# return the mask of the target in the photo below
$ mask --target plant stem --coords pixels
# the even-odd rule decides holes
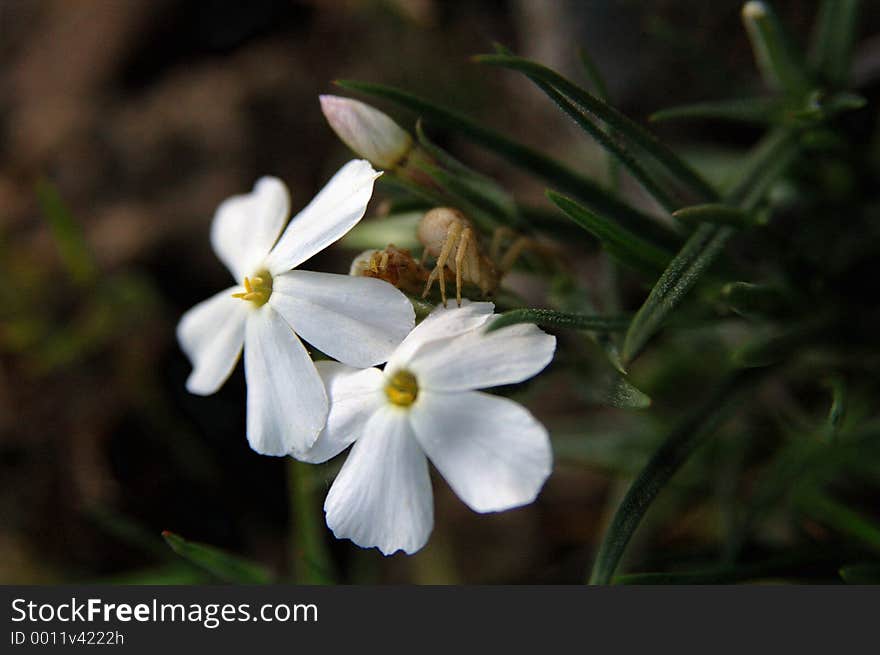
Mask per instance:
[[[333,566],[323,538],[323,526],[313,493],[315,486],[314,473],[315,467],[290,458],[288,464],[288,488],[290,503],[290,563],[295,584],[327,584],[334,583]]]

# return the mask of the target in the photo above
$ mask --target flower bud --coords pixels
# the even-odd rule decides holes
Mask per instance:
[[[407,155],[413,147],[413,140],[411,136],[384,113],[364,103],[352,99],[329,95],[320,95],[321,109],[331,127],[345,144],[358,155],[366,159],[376,167],[388,170],[394,169]]]

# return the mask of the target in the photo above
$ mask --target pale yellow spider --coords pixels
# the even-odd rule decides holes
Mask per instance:
[[[427,296],[435,280],[439,280],[442,302],[446,306],[446,283],[445,274],[447,266],[451,261],[455,272],[457,304],[461,305],[461,289],[464,282],[471,283],[479,287],[483,295],[487,296],[496,290],[502,277],[513,265],[523,250],[535,243],[531,238],[516,235],[509,227],[499,227],[494,231],[489,257],[481,250],[476,230],[470,220],[461,211],[446,207],[438,207],[427,212],[418,224],[417,235],[424,248],[420,262],[423,266],[429,256],[436,258],[435,265],[426,282],[422,297]],[[500,258],[503,239],[513,237],[513,241],[504,256]]]

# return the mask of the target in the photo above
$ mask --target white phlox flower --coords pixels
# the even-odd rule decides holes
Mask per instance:
[[[326,384],[331,403],[327,424],[315,444],[302,459],[316,463],[326,461],[354,443],[323,504],[328,525],[337,538],[348,538],[361,547],[375,547],[388,556],[398,550],[413,554],[425,545],[433,526],[433,498],[428,466],[429,459],[459,497],[475,512],[499,512],[534,501],[552,469],[552,453],[547,431],[523,406],[509,399],[476,391],[485,388],[521,382],[537,374],[552,360],[556,339],[533,325],[516,325],[488,333],[483,328],[493,316],[493,304],[464,302],[461,308],[437,308],[404,339],[383,368],[356,370],[335,362],[318,362],[318,369]]]
[[[278,456],[303,453],[312,446],[326,421],[329,402],[321,379],[301,339],[349,366],[366,367],[384,362],[414,326],[414,311],[406,297],[391,285],[378,279],[295,270],[297,266],[343,236],[363,217],[378,174],[366,160],[354,160],[343,166],[304,209],[293,218],[281,234],[290,213],[289,193],[283,182],[273,177],[260,178],[251,193],[230,197],[219,206],[212,222],[211,241],[214,251],[238,283],[190,309],[178,323],[177,337],[194,368],[186,383],[188,391],[205,396],[215,392],[231,374],[243,349],[247,391],[247,439],[257,453]]]

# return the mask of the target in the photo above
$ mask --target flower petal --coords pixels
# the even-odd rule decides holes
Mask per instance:
[[[377,410],[366,424],[363,435],[356,442],[340,472],[332,485],[324,504],[327,524],[337,538],[347,538],[363,548],[376,547],[386,556],[400,549],[411,555],[425,545],[433,526],[433,497],[426,457],[412,434],[406,412],[386,405]]]
[[[424,345],[413,357],[407,367],[418,377],[420,387],[437,391],[465,391],[521,382],[535,375],[547,366],[552,359],[555,351],[555,337],[545,333],[534,325],[521,324],[486,333],[481,328],[451,339],[437,341]]]
[[[482,513],[500,511],[532,503],[552,470],[552,452],[547,431],[524,407],[508,399],[478,392],[448,394],[426,393],[421,395],[410,411],[410,418],[416,438],[429,458],[459,497],[475,511]]]
[[[267,260],[268,270],[275,275],[291,270],[345,235],[363,216],[372,194],[374,181],[379,175],[366,160],[352,160],[342,167],[306,207],[292,219]]]
[[[330,403],[330,408],[326,424],[312,448],[296,458],[309,463],[322,463],[338,455],[361,435],[370,416],[384,403],[383,378],[382,372],[375,368],[359,369],[351,368],[337,362],[321,361],[316,363],[316,367],[325,385]]]
[[[302,338],[322,351],[348,365],[363,368],[383,363],[412,329],[415,319],[412,305],[406,296],[389,283],[371,278],[295,270],[274,277],[270,305],[277,310]]]
[[[280,456],[307,451],[314,443],[325,423],[328,411],[328,403],[323,384],[315,366],[301,342],[282,317],[270,307],[266,305],[250,314],[246,323],[245,346],[245,370],[247,382],[247,438],[252,448],[260,454]]]
[[[246,276],[250,276],[258,271],[272,248],[289,215],[290,200],[287,188],[281,180],[273,177],[261,177],[251,193],[230,197],[221,204],[215,214],[211,229],[211,242],[217,256],[227,267],[240,284]]]
[[[206,395],[214,393],[230,375],[236,365],[244,343],[245,325],[249,305],[231,296],[241,289],[233,287],[219,293],[188,310],[179,321],[176,332],[180,346],[193,364],[193,369],[186,383],[187,389],[193,394]]]
[[[450,338],[475,329],[481,326],[491,317],[495,306],[490,302],[472,302],[468,300],[463,300],[461,307],[451,307],[447,308],[439,305],[417,326],[410,333],[395,351],[389,360],[385,370],[392,370],[404,367],[421,347],[430,342]]]

